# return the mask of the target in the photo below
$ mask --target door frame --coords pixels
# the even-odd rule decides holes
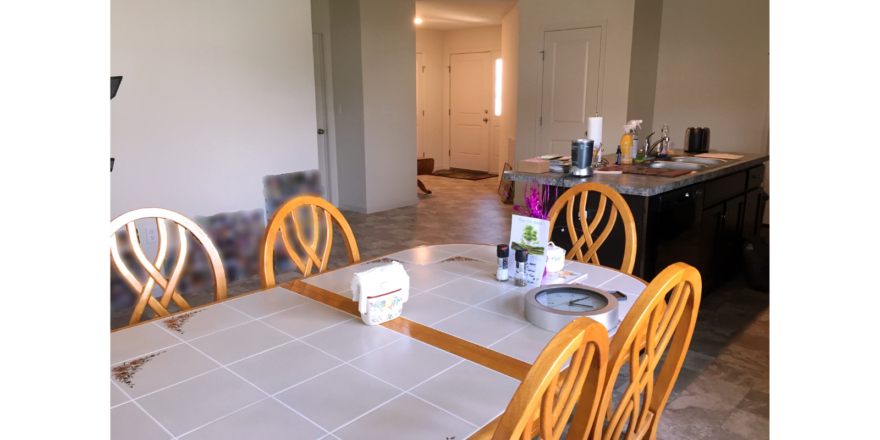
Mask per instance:
[[[444,120],[444,150],[447,154],[443,157],[444,168],[448,169],[451,168],[451,96],[451,58],[453,55],[474,54],[488,53],[491,58],[493,53],[501,53],[501,48],[489,48],[489,49],[448,51],[446,54],[447,66],[446,77],[444,82],[445,90],[445,97],[444,101],[445,105]],[[491,162],[491,143],[486,147],[490,149],[487,154]],[[494,113],[490,111],[490,116],[494,118]],[[491,141],[491,131],[490,133],[490,143]],[[492,65],[494,69],[494,63]]]
[[[332,64],[330,42],[321,32],[312,32],[313,42],[316,38],[320,46],[320,56],[321,66],[312,66],[316,69],[320,68],[321,86],[323,90],[324,102],[324,118],[325,128],[324,141],[326,149],[326,162],[328,170],[326,180],[325,199],[335,206],[338,204],[338,183],[336,155],[335,118],[333,93],[332,80]],[[322,159],[319,152],[319,164]],[[322,183],[326,179],[322,178]]]
[[[421,71],[417,71],[421,84],[417,78],[417,122],[417,154],[418,158],[426,157],[426,139],[425,112],[427,105],[427,79],[425,71],[427,66],[427,53],[416,51],[416,58],[417,62],[421,58],[422,64],[416,67],[421,67]],[[421,103],[421,109],[422,113],[418,114],[419,107],[418,103]],[[422,155],[418,156],[420,146]]]
[[[543,107],[543,78],[544,64],[543,55],[546,32],[583,29],[598,27],[601,29],[601,36],[599,62],[599,71],[597,101],[597,111],[601,117],[604,91],[604,82],[606,62],[607,28],[607,20],[585,20],[587,21],[546,26],[536,31],[535,35],[541,43],[539,50],[536,55],[539,58],[536,87],[538,94],[536,101],[536,109],[534,123],[536,128],[535,132],[534,157],[551,153],[547,151],[542,151],[541,141],[543,126],[541,122]]]

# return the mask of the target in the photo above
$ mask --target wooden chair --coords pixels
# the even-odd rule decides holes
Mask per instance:
[[[604,379],[608,352],[608,339],[606,327],[584,316],[573,321],[557,333],[541,353],[514,395],[509,405],[500,420],[492,438],[494,440],[528,440],[534,437],[533,430],[535,419],[540,421],[540,439],[545,440],[558,440],[576,403],[578,404],[576,416],[588,421],[595,420],[600,400],[602,383]],[[567,438],[585,438],[591,427],[590,422],[579,426],[580,431],[569,431]],[[569,366],[564,372],[560,372],[567,359],[571,359]]]
[[[549,211],[548,216],[552,228],[564,207],[568,229],[573,245],[565,258],[600,265],[599,258],[597,252],[613,229],[619,213],[624,228],[625,236],[623,259],[620,270],[631,275],[634,266],[636,253],[636,234],[634,218],[626,202],[618,192],[605,185],[592,182],[587,182],[572,187],[559,197]],[[586,206],[588,195],[591,191],[599,193],[600,197],[597,213],[592,222],[587,223]],[[594,243],[592,235],[604,217],[608,199],[611,201],[610,213],[604,229]],[[585,233],[581,237],[577,237],[574,212],[575,197],[579,195],[580,199],[578,210],[581,230]],[[586,246],[586,253],[581,249]]]
[[[607,421],[601,436],[596,435],[593,439],[600,440],[619,439],[626,425],[627,430],[623,435],[626,440],[656,439],[659,420],[681,368],[691,340],[701,299],[702,283],[699,271],[685,263],[675,263],[664,270],[651,282],[633,305],[611,341],[610,354],[602,401],[599,407],[599,414],[604,414]],[[612,401],[613,386],[622,367],[629,362],[629,384],[620,400],[615,405]],[[576,420],[572,424],[572,430],[579,423],[590,423]],[[669,350],[660,366],[661,359],[668,346]]]
[[[226,299],[227,291],[225,272],[219,254],[208,236],[192,221],[179,213],[159,208],[143,208],[124,213],[110,223],[110,248],[112,262],[124,279],[138,292],[139,298],[130,321],[130,325],[139,323],[147,304],[160,317],[165,317],[170,315],[167,309],[172,300],[183,311],[191,308],[179,293],[175,290],[184,266],[188,248],[187,229],[206,250],[214,276],[214,301]],[[137,238],[135,221],[146,218],[155,218],[157,223],[159,247],[155,261],[150,262],[144,253]],[[135,277],[125,264],[120,255],[116,234],[123,225],[126,227],[131,247],[139,263],[147,272],[149,276],[143,284]],[[164,263],[168,245],[168,234],[164,220],[170,220],[177,224],[180,243],[176,262],[170,278],[166,279],[159,271]],[[158,301],[151,293],[156,284],[165,291]]]
[[[349,263],[356,263],[360,261],[360,257],[355,239],[350,226],[338,209],[322,198],[313,196],[302,196],[293,199],[281,206],[274,215],[265,231],[261,247],[260,258],[260,271],[262,287],[267,288],[275,286],[275,281],[273,261],[276,238],[279,232],[288,255],[294,262],[304,277],[311,275],[313,268],[317,268],[317,274],[326,270],[332,243],[332,223],[336,223],[341,230],[347,248]],[[297,219],[297,210],[302,207],[308,207],[311,214],[311,222],[313,233],[311,243],[307,243],[302,230],[303,219]],[[291,219],[296,238],[306,255],[305,262],[291,245],[288,231],[289,227],[286,223],[287,216]],[[325,244],[319,257],[319,210],[323,213],[324,235]]]

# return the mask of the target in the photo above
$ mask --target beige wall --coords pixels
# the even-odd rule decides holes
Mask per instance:
[[[415,6],[411,0],[330,0],[330,18],[333,53],[333,79],[336,131],[336,143],[340,208],[370,213],[419,203],[416,193],[416,137],[415,30],[412,21]]]
[[[517,133],[516,123],[517,119],[517,92],[519,36],[519,3],[502,19],[502,86],[501,144],[499,170],[503,170],[503,163],[508,162],[515,167],[515,157],[508,157],[507,144],[509,138],[516,139]]]
[[[415,16],[415,3],[411,0],[361,0],[361,21],[364,97],[364,128],[366,155],[367,213],[376,212],[418,203],[416,181],[417,149],[416,118],[416,78],[414,74],[415,58],[415,28],[411,18]]]
[[[367,194],[365,157],[363,76],[362,65],[360,3],[356,0],[330,0],[330,15],[332,58],[332,68],[337,168],[338,172],[337,180],[339,191],[338,207],[363,212],[367,211]]]
[[[543,35],[545,31],[577,28],[601,25],[605,27],[604,56],[604,83],[599,104],[600,114],[604,119],[603,138],[606,144],[611,145],[622,135],[623,126],[626,121],[633,29],[634,0],[519,0],[520,20],[517,120],[517,160],[533,157],[540,153],[536,149],[540,111],[539,105],[541,97],[540,80],[542,65],[540,52],[543,48]]]
[[[768,145],[762,140],[768,115],[769,77],[769,6],[767,0],[743,0],[735,2],[698,0],[665,0],[663,4],[663,18],[660,44],[653,129],[659,132],[662,123],[668,122],[671,132],[670,137],[682,151],[685,129],[694,126],[711,128],[711,150],[757,153],[767,151]]]
[[[111,218],[135,208],[154,206],[172,209],[190,217],[264,207],[262,176],[318,168],[315,122],[314,79],[309,0],[257,0],[250,2],[231,2],[155,0],[151,1],[113,0],[111,11],[111,75],[125,76],[118,94],[111,104],[111,155],[117,159],[111,177]]]
[[[633,45],[631,57],[630,80],[627,113],[627,120],[643,120],[642,129],[639,134],[642,141],[652,132],[656,90],[657,73],[662,17],[663,0],[635,0],[633,27]],[[615,148],[611,150],[605,150],[614,153],[619,137],[614,139],[604,140]],[[660,129],[658,125],[655,136],[650,139],[654,142],[660,138]],[[614,141],[613,145],[608,142]]]

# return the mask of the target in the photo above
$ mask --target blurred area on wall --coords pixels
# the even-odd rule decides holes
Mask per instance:
[[[315,170],[266,176],[263,179],[264,208],[204,216],[196,216],[192,219],[207,235],[218,252],[224,267],[227,283],[259,275],[259,251],[267,222],[280,206],[295,197],[303,195],[315,195],[320,197],[323,193],[319,172]],[[175,290],[183,295],[190,305],[194,306],[211,299],[193,298],[194,294],[213,292],[213,273],[205,249],[190,232],[186,232],[188,246],[183,270]],[[137,302],[138,295],[111,263],[111,312],[117,312],[133,308]],[[142,284],[148,279],[148,274],[138,261],[125,228],[121,228],[116,235],[120,256],[126,266]],[[160,273],[168,279],[177,263],[180,246],[179,232],[174,222],[162,220],[165,224],[168,245],[164,261],[160,262]],[[297,211],[298,227],[305,241],[311,243],[316,232],[320,233],[322,228],[316,229],[308,208]],[[280,236],[275,244],[275,273],[297,269],[288,255]],[[291,218],[285,221],[289,241],[301,259],[307,258],[298,243]],[[155,244],[146,244],[145,254],[152,262],[155,257]],[[154,286],[153,295],[159,297],[164,290]],[[135,237],[136,243],[141,243],[142,237]]]

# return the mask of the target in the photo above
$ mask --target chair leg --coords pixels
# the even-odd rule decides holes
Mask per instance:
[[[421,181],[422,180],[417,179],[417,184],[419,189],[420,189],[427,194],[432,194],[432,191],[428,190],[425,186]]]

